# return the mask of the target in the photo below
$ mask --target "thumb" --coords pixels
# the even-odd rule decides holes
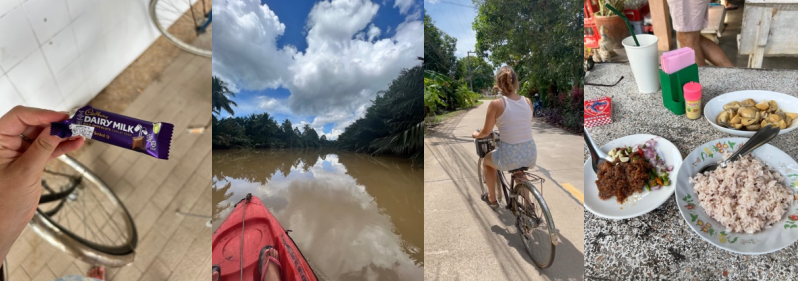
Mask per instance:
[[[43,170],[47,162],[60,143],[62,139],[57,136],[50,135],[50,128],[49,126],[43,130],[37,138],[33,140],[31,145],[19,158],[16,162],[20,165],[27,171],[35,171],[39,172]]]

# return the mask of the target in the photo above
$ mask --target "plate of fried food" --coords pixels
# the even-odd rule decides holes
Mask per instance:
[[[781,93],[759,90],[747,90],[727,93],[711,99],[704,107],[704,115],[706,119],[715,129],[735,136],[752,137],[760,128],[769,124],[773,124],[781,129],[780,134],[788,133],[798,127],[798,98]]]
[[[720,162],[730,156],[747,142],[749,138],[722,138],[700,145],[689,154],[680,168],[676,180],[676,200],[679,209],[688,226],[701,238],[713,245],[731,252],[752,255],[769,253],[785,248],[798,240],[798,163],[786,153],[772,145],[765,144],[750,153],[715,170],[699,173],[704,166]]]
[[[600,163],[596,174],[592,167],[592,160],[589,156],[584,166],[585,190],[585,208],[599,217],[614,219],[626,219],[643,215],[657,208],[670,198],[675,189],[676,174],[683,161],[680,151],[670,141],[657,136],[645,134],[637,134],[623,137],[613,140],[603,145],[600,149],[614,160]]]

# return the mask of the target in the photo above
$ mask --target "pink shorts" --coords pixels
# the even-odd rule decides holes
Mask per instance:
[[[674,29],[678,32],[688,32],[699,31],[708,26],[708,10],[709,0],[667,0]]]

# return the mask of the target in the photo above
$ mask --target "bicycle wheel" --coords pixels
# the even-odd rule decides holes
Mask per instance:
[[[8,281],[9,279],[9,271],[7,268],[7,262],[5,259],[1,265],[3,266],[0,269],[0,281]]]
[[[550,267],[554,259],[556,245],[558,240],[554,224],[549,209],[539,192],[531,183],[525,182],[516,185],[513,192],[514,194],[513,207],[517,216],[517,220],[516,225],[523,242],[525,249],[536,265],[540,268],[545,268]]]
[[[180,48],[188,52],[205,57],[211,57],[212,53],[212,23],[211,0],[151,0],[149,7],[149,12],[151,19],[159,31],[170,41]]]
[[[56,247],[88,263],[110,267],[123,266],[132,262],[135,254],[134,250],[138,241],[135,225],[131,216],[122,203],[101,179],[72,158],[63,155],[47,164],[42,179],[42,194],[38,208],[29,224],[34,231]]]

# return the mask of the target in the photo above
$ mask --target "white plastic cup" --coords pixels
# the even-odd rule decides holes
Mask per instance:
[[[639,92],[646,94],[656,93],[660,88],[660,83],[658,71],[659,69],[657,45],[658,39],[656,36],[648,34],[641,34],[636,36],[640,46],[635,46],[634,37],[630,36],[621,41],[626,51],[633,75],[638,87]]]

